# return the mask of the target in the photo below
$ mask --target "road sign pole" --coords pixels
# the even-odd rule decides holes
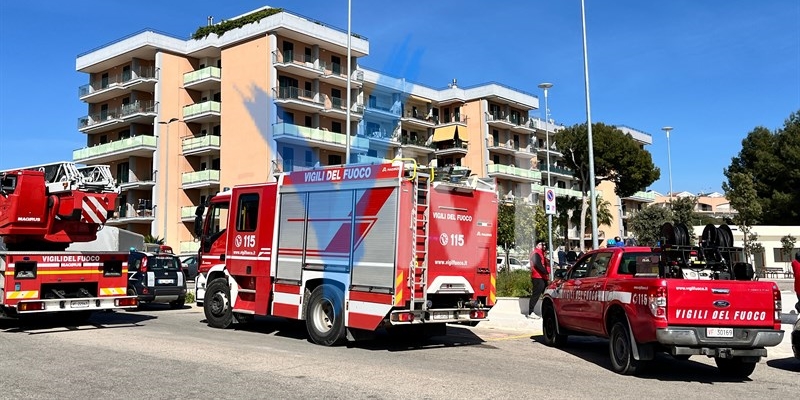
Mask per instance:
[[[552,268],[554,257],[553,249],[552,232],[552,218],[556,211],[556,197],[553,188],[547,187],[545,190],[545,210],[548,217],[548,250],[551,267]]]

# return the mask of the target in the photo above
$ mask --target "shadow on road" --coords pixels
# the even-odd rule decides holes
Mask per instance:
[[[126,312],[104,311],[98,311],[91,313],[72,312],[55,314],[38,314],[26,315],[20,319],[10,319],[0,320],[0,333],[26,333],[31,335],[101,329],[126,328],[140,326],[141,322],[158,318],[154,316],[141,314],[133,314]]]
[[[796,372],[800,372],[800,360],[796,358],[792,357],[787,358],[768,360],[766,364],[771,367],[783,370]]]
[[[647,361],[636,376],[641,379],[650,379],[669,382],[695,382],[708,384],[752,381],[748,378],[734,378],[723,376],[715,366],[702,363],[692,360],[677,360],[666,354],[657,353],[654,360]],[[566,345],[561,350],[574,356],[593,363],[610,371],[612,370],[608,345],[608,340],[591,337],[570,337]],[[533,340],[544,345],[543,335],[532,336]],[[693,358],[704,358],[706,356],[693,356]],[[762,364],[759,368],[765,368]]]

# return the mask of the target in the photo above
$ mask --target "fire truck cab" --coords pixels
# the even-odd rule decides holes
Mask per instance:
[[[495,301],[497,196],[493,184],[470,177],[468,171],[424,168],[397,161],[392,164],[335,166],[277,175],[277,182],[237,186],[211,198],[203,220],[203,208],[198,210],[197,233],[201,240],[199,273],[196,292],[210,327],[225,328],[233,322],[249,322],[257,314],[305,320],[310,339],[317,344],[330,345],[357,338],[383,327],[404,325],[443,332],[446,323],[466,323],[484,320]]]

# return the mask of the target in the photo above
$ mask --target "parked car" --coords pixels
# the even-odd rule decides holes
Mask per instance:
[[[198,255],[192,255],[188,256],[180,256],[183,271],[185,276],[187,280],[194,281],[198,273]]]
[[[169,303],[170,307],[174,309],[182,308],[185,303],[187,290],[186,279],[182,271],[180,259],[175,254],[164,252],[148,252],[132,250],[129,255],[128,266],[128,295],[136,295],[141,303]]]
[[[791,337],[792,348],[794,353],[795,358],[800,359],[800,316],[795,323]]]
[[[497,259],[497,269],[500,270],[507,269],[512,271],[517,270],[523,270],[527,269],[526,264],[523,264],[520,260],[515,257],[508,257],[508,261],[507,264],[504,256],[498,256]]]

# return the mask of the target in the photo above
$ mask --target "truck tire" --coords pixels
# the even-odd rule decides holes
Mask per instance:
[[[186,300],[186,296],[182,296],[177,299],[174,301],[170,301],[169,305],[171,309],[180,309],[184,307]]]
[[[563,334],[558,334],[557,319],[553,305],[549,301],[543,305],[542,315],[543,313],[543,335],[545,344],[552,347],[562,347],[566,344],[568,336]]]
[[[305,320],[310,339],[317,344],[326,346],[330,346],[342,343],[345,338],[343,295],[342,291],[338,287],[327,284],[323,284],[316,288],[311,294],[305,312]]]
[[[208,286],[205,294],[204,305],[204,312],[208,325],[215,328],[225,329],[229,327],[233,320],[233,316],[230,299],[230,290],[226,277],[214,279]]]
[[[632,350],[631,337],[627,324],[623,321],[615,321],[612,327],[609,340],[609,349],[612,368],[615,372],[624,375],[632,375],[636,374],[641,365],[640,361],[634,359]]]
[[[734,357],[730,359],[720,358],[715,358],[715,362],[722,375],[734,378],[747,378],[752,374],[756,366],[756,362],[746,362],[740,357]]]

